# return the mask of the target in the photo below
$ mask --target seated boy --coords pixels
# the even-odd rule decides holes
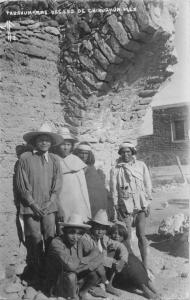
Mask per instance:
[[[102,267],[97,269],[98,274],[101,276],[102,281],[105,285],[105,290],[109,293],[119,296],[121,293],[112,286],[112,281],[115,273],[121,272],[125,264],[128,260],[128,252],[125,246],[121,243],[117,241],[112,240],[106,235],[108,227],[114,225],[108,221],[108,217],[106,211],[107,210],[100,209],[97,213],[94,218],[90,220],[91,229],[90,234],[84,234],[82,240],[88,241],[89,245],[94,247],[98,247],[99,251],[103,256],[103,263]],[[117,254],[117,259],[115,259],[115,251]]]
[[[48,249],[46,266],[47,270],[46,291],[49,296],[62,297],[69,299],[77,300],[79,299],[84,300],[89,299],[88,291],[100,281],[100,276],[97,271],[96,271],[103,261],[102,257],[103,257],[96,247],[89,247],[89,245],[84,238],[82,241],[81,238],[85,231],[89,229],[91,226],[83,223],[81,215],[72,214],[67,223],[62,223],[63,227],[63,235],[60,236],[53,239]]]

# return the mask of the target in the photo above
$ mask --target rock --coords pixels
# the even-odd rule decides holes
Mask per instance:
[[[19,43],[25,44],[29,44],[29,40],[24,38],[20,38],[19,41]]]
[[[86,33],[90,33],[91,31],[91,30],[88,24],[86,24],[88,23],[83,20],[80,20],[78,23],[79,27]]]
[[[132,111],[136,111],[134,112],[140,111],[144,108],[146,108],[146,105],[141,105],[143,104],[139,105],[135,105],[132,109]]]
[[[174,71],[174,68],[171,66],[169,66],[165,69],[164,74],[164,75],[168,77],[172,75],[173,75]]]
[[[71,64],[72,62],[72,58],[69,56],[64,56],[64,60],[65,60],[67,64]]]
[[[85,71],[87,72],[82,72],[82,77],[87,84],[88,85],[94,90],[99,89],[101,88],[103,83],[102,82],[98,82],[97,80],[92,73]]]
[[[28,29],[31,30],[37,29],[41,27],[43,23],[42,22],[38,22],[32,25],[30,25],[29,24]]]
[[[22,274],[26,265],[24,264],[20,264],[16,266],[15,274],[16,273],[18,275]]]
[[[2,280],[6,278],[5,268],[3,267],[1,263],[0,264],[0,280]]]
[[[57,21],[55,20],[48,20],[47,22],[46,20],[46,25],[52,27],[58,27],[59,25]]]
[[[140,34],[138,26],[136,22],[132,16],[131,14],[124,14],[123,17],[124,24],[125,24],[130,33],[134,39],[140,38],[139,37],[139,32]]]
[[[128,51],[122,48],[121,47],[119,44],[119,43],[114,36],[111,36],[110,41],[111,46],[114,52],[115,53],[121,57],[128,58],[130,60],[132,60],[134,57],[135,56],[134,53]]]
[[[118,2],[118,0],[105,0],[102,2],[102,6],[106,8],[110,8],[116,6]]]
[[[115,36],[122,46],[126,46],[129,42],[129,39],[127,33],[124,28],[122,24],[119,22],[118,22],[117,18],[114,14],[110,16],[107,19],[108,23],[112,29],[115,35]]]
[[[107,75],[107,73],[103,71],[102,71],[93,63],[92,59],[91,59],[88,57],[84,55],[80,55],[79,58],[80,62],[95,75],[96,75],[97,78],[102,81],[106,79]]]
[[[6,278],[5,271],[1,270],[0,271],[0,280],[2,280]]]
[[[162,83],[164,81],[164,77],[160,76],[153,76],[147,79],[147,81],[148,84],[153,84]]]
[[[21,24],[16,23],[12,23],[14,24],[12,28],[11,29],[12,31],[24,29],[19,25]]]
[[[84,48],[86,48],[90,53],[93,49],[93,47],[91,42],[89,41],[91,40],[83,40],[82,44]]]
[[[97,49],[94,50],[94,55],[97,60],[103,68],[103,69],[107,69],[109,65],[109,62],[105,56]]]
[[[58,29],[54,27],[48,26],[44,28],[45,32],[46,32],[53,35],[58,36],[60,35],[60,33]]]
[[[108,33],[109,29],[108,25],[106,23],[102,28],[102,33],[106,35]]]
[[[29,286],[30,287],[27,287],[24,293],[23,299],[30,299],[28,300],[34,299],[34,298],[37,294],[38,293],[33,287]]]
[[[14,283],[10,283],[5,289],[5,292],[8,293],[15,293],[20,292],[23,288],[23,286],[18,282]]]
[[[46,52],[42,49],[41,49],[38,47],[37,47],[30,45],[26,46],[28,45],[24,45],[17,43],[15,43],[13,47],[14,47],[15,50],[21,53],[25,54],[29,56],[38,58],[45,59],[47,56]]]
[[[55,19],[59,24],[60,25],[66,24],[64,23],[68,20],[67,19],[66,15],[62,14],[58,15],[57,15]]]
[[[139,118],[143,117],[146,113],[146,112],[145,108],[144,110],[141,110],[137,112],[137,114],[138,118]]]
[[[167,208],[169,204],[168,205],[168,201],[163,202],[161,204],[162,208]]]
[[[141,31],[148,32],[146,33],[153,34],[156,30],[151,20],[151,19],[147,13],[144,1],[143,0],[139,0],[135,2],[136,12],[135,14],[137,19],[137,22]]]
[[[16,273],[15,272],[15,265],[7,265],[5,269],[6,277],[7,278],[11,278],[15,277]]]
[[[46,97],[46,93],[44,92],[45,91],[41,92],[41,95],[43,98]]]
[[[156,93],[158,91],[154,90],[144,90],[140,92],[139,91],[139,95],[138,93],[139,97],[143,98],[148,97],[153,97]]]
[[[0,299],[3,300],[8,300],[8,298],[3,296],[2,297],[0,293]]]
[[[34,298],[34,300],[48,300],[48,296],[47,298],[43,293],[39,292]]]
[[[0,57],[3,57],[4,53],[5,55],[4,49],[0,48]]]
[[[111,63],[117,63],[121,62],[120,58],[119,58],[114,54],[112,50],[106,42],[102,39],[100,35],[96,33],[95,36],[96,41],[101,50],[106,57],[109,61]]]
[[[78,75],[76,71],[71,69],[72,68],[68,68],[67,70],[69,74],[74,80],[75,81],[77,86],[81,89],[83,93],[87,96],[91,94],[91,90],[88,87],[83,81],[81,78],[81,76],[79,74]]]
[[[46,40],[46,36],[44,34],[36,33],[35,36],[35,38],[38,38],[42,40]]]
[[[181,278],[187,278],[188,276],[188,272],[182,272],[180,275]]]
[[[142,98],[144,99],[140,99],[139,104],[142,105],[146,105],[150,104],[150,103],[152,100],[152,98]]]
[[[50,20],[51,20],[51,16],[43,15],[40,16],[40,21],[42,22],[46,22]]]
[[[21,281],[21,282],[23,286],[27,287],[28,285],[28,283],[24,280]]]
[[[20,21],[18,22],[22,25],[27,25],[25,26],[30,25],[31,25],[35,23],[35,21],[33,20],[28,19],[26,20]]]

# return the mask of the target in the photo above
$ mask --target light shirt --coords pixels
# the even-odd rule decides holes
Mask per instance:
[[[118,205],[122,201],[126,208],[128,213],[132,213],[136,209],[140,210],[146,208],[150,202],[152,198],[151,194],[152,186],[149,171],[145,163],[141,161],[135,159],[128,163],[120,161],[117,162],[116,166],[112,168],[110,175],[110,189],[112,198],[115,205]]]
[[[48,161],[48,151],[47,151],[41,155],[46,161],[47,163]],[[34,150],[33,151],[34,155],[35,154],[39,152],[40,151]]]

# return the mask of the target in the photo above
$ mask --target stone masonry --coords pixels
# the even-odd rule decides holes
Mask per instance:
[[[179,156],[181,163],[185,165],[190,161],[189,152],[190,154],[190,143],[188,134],[189,122],[190,111],[190,107],[187,103],[186,105],[174,105],[171,107],[164,107],[164,106],[153,109],[153,135],[142,136],[138,138],[138,143],[137,145],[141,160],[142,159],[149,165],[155,166],[162,165],[176,165],[176,157],[175,155]],[[176,120],[185,120],[187,126],[185,134],[185,139],[180,141],[173,141],[171,128],[172,124]]]

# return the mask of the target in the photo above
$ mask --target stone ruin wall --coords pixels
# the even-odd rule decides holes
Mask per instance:
[[[3,257],[5,263],[22,259],[22,249],[19,251],[15,222],[15,209],[12,188],[12,178],[14,167],[16,161],[15,146],[22,143],[22,137],[24,133],[40,126],[43,121],[50,121],[55,130],[58,126],[66,124],[83,140],[91,141],[97,160],[97,166],[102,168],[107,176],[111,164],[117,155],[117,146],[123,140],[136,140],[143,116],[154,95],[158,91],[160,86],[173,73],[171,66],[177,61],[174,49],[174,22],[177,10],[170,1],[133,1],[123,0],[119,1],[98,2],[103,7],[129,7],[132,3],[137,9],[136,13],[126,14],[122,12],[67,15],[45,16],[38,18],[17,19],[13,21],[14,25],[13,32],[16,37],[15,41],[9,42],[4,31],[0,31],[0,55],[1,75],[0,79],[1,101],[1,157],[0,174],[1,178],[0,225],[0,253]],[[65,1],[61,8],[76,8],[72,2]],[[88,9],[90,4],[80,4],[78,8]],[[9,252],[4,253],[5,245]]]

